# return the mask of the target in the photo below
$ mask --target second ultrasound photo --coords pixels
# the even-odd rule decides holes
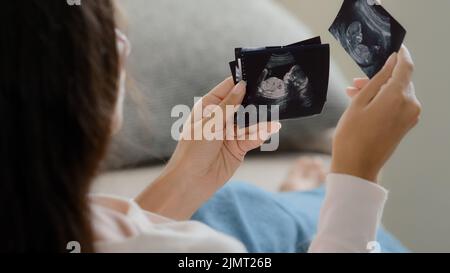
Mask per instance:
[[[399,50],[406,34],[405,30],[382,6],[375,3],[375,1],[363,0],[345,0],[337,17],[329,30],[332,34],[341,44],[346,51],[361,68],[368,77],[372,78],[382,67],[391,54]]]

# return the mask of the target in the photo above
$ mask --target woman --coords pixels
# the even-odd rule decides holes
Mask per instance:
[[[80,242],[82,252],[141,251],[195,251],[242,252],[249,248],[237,240],[195,221],[188,221],[194,213],[226,183],[239,166],[248,151],[258,147],[272,134],[281,129],[278,123],[269,124],[258,131],[248,130],[247,135],[258,134],[257,140],[199,141],[181,140],[172,158],[159,178],[133,201],[104,196],[88,196],[90,185],[106,152],[112,134],[120,127],[124,76],[123,68],[128,50],[126,39],[116,29],[113,1],[83,1],[81,6],[70,6],[59,0],[6,1],[0,10],[2,37],[0,44],[0,114],[2,126],[0,137],[0,212],[5,222],[0,226],[1,250],[9,252],[45,251],[64,252],[68,243],[73,241]],[[406,49],[401,50],[372,81],[358,80],[349,91],[354,97],[352,104],[342,118],[335,135],[331,173],[328,177],[327,195],[320,219],[318,234],[309,251],[366,251],[366,242],[374,240],[379,218],[386,196],[385,190],[376,185],[377,174],[407,131],[417,122],[420,106],[412,91],[411,84],[412,62]],[[235,86],[229,78],[212,90],[196,107],[215,106],[213,112],[229,105],[239,105],[245,93],[245,84],[241,83]],[[191,130],[203,126],[207,118],[192,116],[183,134],[191,134]]]

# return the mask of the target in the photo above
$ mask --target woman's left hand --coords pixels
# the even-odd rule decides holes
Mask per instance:
[[[234,85],[233,80],[229,78],[213,89],[197,103],[183,128],[182,136],[172,157],[160,177],[137,198],[138,203],[145,209],[176,219],[189,219],[195,211],[231,178],[244,159],[245,155],[250,151],[259,147],[274,134],[280,130],[281,126],[280,122],[261,123],[242,130],[237,130],[233,121],[235,110],[229,111],[233,107],[237,107],[242,103],[246,90],[246,86],[244,82]]]

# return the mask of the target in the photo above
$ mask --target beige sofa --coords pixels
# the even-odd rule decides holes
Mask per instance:
[[[294,160],[301,155],[310,155],[308,154],[288,154],[272,156],[249,156],[238,170],[231,180],[251,183],[269,191],[277,191],[281,183],[285,177]],[[92,189],[93,193],[111,194],[124,197],[131,198],[135,197],[138,193],[151,183],[160,173],[163,168],[163,165],[152,166],[125,170],[107,172],[100,176],[95,182]],[[328,165],[329,160],[329,156],[320,154],[314,154],[314,156],[321,156]]]

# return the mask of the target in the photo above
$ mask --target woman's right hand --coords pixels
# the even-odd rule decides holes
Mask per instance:
[[[421,105],[415,95],[414,86],[411,80],[414,69],[413,61],[407,48],[403,46],[398,53],[394,53],[386,63],[385,67],[371,80],[360,79],[355,81],[355,86],[348,89],[347,93],[352,97],[352,103],[342,117],[336,129],[336,133],[333,142],[333,151],[331,173],[346,174],[376,182],[379,172],[405,135],[417,124],[421,111]]]

